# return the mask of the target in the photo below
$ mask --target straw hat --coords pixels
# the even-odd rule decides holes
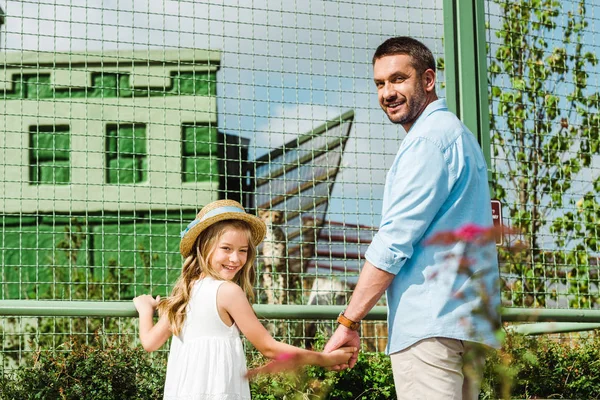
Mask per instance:
[[[266,226],[264,222],[256,216],[246,213],[242,205],[236,201],[232,200],[219,200],[210,203],[203,207],[192,222],[181,233],[180,251],[183,257],[187,257],[191,254],[193,246],[198,236],[209,226],[217,222],[225,220],[239,220],[247,222],[252,232],[252,241],[256,247],[264,238],[266,231]]]

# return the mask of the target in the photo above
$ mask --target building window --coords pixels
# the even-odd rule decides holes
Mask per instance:
[[[182,182],[204,182],[218,179],[217,134],[217,127],[209,124],[184,124],[182,127]]]
[[[70,127],[67,125],[39,125],[39,126],[29,126],[30,171],[30,182],[33,185],[46,184],[66,184],[70,183]]]
[[[107,167],[106,176],[106,182],[112,184],[125,184],[138,183],[146,181],[148,176],[147,153],[146,124],[136,123],[131,124],[108,124],[106,134],[106,163]]]

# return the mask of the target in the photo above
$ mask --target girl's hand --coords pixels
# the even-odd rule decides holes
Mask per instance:
[[[339,325],[335,332],[325,346],[323,351],[326,353],[332,352],[338,348],[347,347],[354,347],[358,349],[360,348],[360,337],[357,331],[353,331],[342,325]],[[358,355],[358,350],[350,357],[349,363],[328,367],[332,370],[338,371],[347,368],[353,368],[357,361]]]
[[[287,353],[283,353],[273,360],[261,366],[252,369],[247,372],[246,377],[249,379],[261,374],[273,374],[277,373],[284,372],[294,371],[303,365],[301,362],[302,357],[298,354]]]
[[[171,335],[170,324],[166,315],[162,316],[155,325],[154,322],[154,312],[160,301],[160,295],[154,298],[150,295],[142,295],[132,299],[139,315],[139,335],[141,343],[144,349],[149,352],[157,350],[168,340]]]
[[[327,353],[323,353],[324,358],[323,367],[327,367],[340,366],[341,369],[347,369],[351,358],[357,351],[357,347],[342,347]]]
[[[143,295],[133,298],[134,305],[139,314],[153,314],[160,301],[160,296],[157,296],[155,300],[151,295]]]

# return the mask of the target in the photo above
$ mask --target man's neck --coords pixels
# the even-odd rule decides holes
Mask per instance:
[[[428,94],[427,99],[427,100],[424,104],[417,117],[412,121],[408,123],[402,125],[407,134],[411,128],[414,124],[420,117],[428,106],[435,101],[438,100],[437,94],[433,92],[433,93]]]

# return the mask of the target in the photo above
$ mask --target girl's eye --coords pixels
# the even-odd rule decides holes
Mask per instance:
[[[227,251],[231,249],[228,247],[221,247],[222,250],[226,250]]]
[[[240,250],[240,252],[246,253],[249,251],[247,249],[244,249]]]

